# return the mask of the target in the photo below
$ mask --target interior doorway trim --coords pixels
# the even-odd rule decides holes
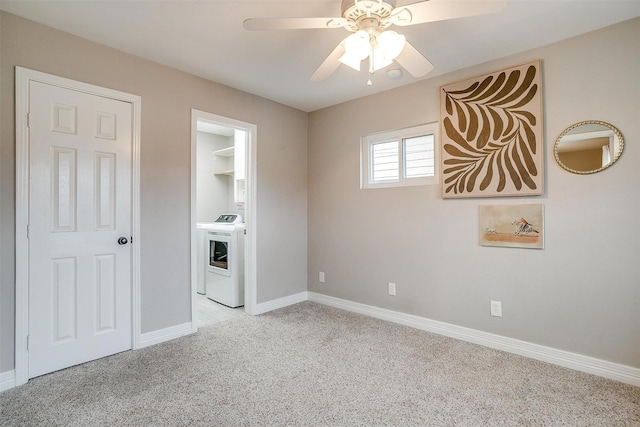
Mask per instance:
[[[29,100],[29,82],[35,81],[85,93],[130,103],[132,107],[132,188],[131,213],[132,217],[131,276],[132,293],[131,297],[132,341],[132,350],[140,347],[141,322],[140,289],[140,159],[141,96],[134,95],[20,67],[15,68],[16,111],[16,222],[15,226],[16,264],[15,278],[16,282],[15,301],[15,386],[25,384],[28,380],[28,352],[27,348],[29,327],[29,284],[28,280],[29,262],[29,249],[27,235],[29,212],[29,138],[28,124]]]
[[[196,200],[197,190],[196,186],[197,180],[197,122],[200,120],[227,127],[246,131],[248,135],[246,151],[246,167],[247,175],[245,183],[245,192],[246,196],[244,216],[246,237],[245,238],[245,312],[250,315],[258,314],[257,310],[256,247],[256,238],[257,234],[256,225],[257,198],[256,193],[256,177],[257,125],[202,111],[192,108],[191,121],[191,222],[190,226],[191,234],[191,280],[192,310],[192,331],[197,333],[197,286],[196,237],[197,209]]]

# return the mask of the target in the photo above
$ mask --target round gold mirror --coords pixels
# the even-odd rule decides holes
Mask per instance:
[[[577,123],[570,126],[563,131],[555,142],[554,152],[557,163],[567,171],[578,174],[589,174],[601,171],[609,167],[617,161],[623,152],[624,140],[619,130],[610,124],[605,122],[591,120]]]

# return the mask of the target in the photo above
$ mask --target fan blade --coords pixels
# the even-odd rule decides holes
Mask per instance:
[[[310,81],[320,81],[325,79],[329,77],[340,65],[339,58],[345,53],[345,49],[342,42],[341,42],[322,63],[310,78]]]
[[[510,0],[426,0],[421,2],[416,3],[394,9],[389,19],[394,24],[400,26],[404,26],[459,18],[492,13],[498,12],[506,7]]]
[[[338,28],[343,27],[349,22],[343,18],[328,18],[254,18],[246,19],[243,23],[245,29],[253,31],[268,30],[308,29],[323,28]]]
[[[406,42],[404,48],[400,54],[395,60],[397,62],[411,74],[415,77],[421,77],[432,71],[434,67],[418,50],[413,47],[410,43]]]

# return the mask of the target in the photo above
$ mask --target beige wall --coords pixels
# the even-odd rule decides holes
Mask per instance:
[[[20,66],[142,96],[141,163],[141,277],[142,333],[148,332],[188,322],[191,318],[190,297],[190,117],[192,108],[228,117],[257,125],[257,258],[258,302],[264,302],[306,290],[306,182],[307,114],[294,109],[96,44],[6,13],[1,13],[1,81],[0,208],[0,275],[0,372],[13,370],[14,298],[15,141],[14,132],[14,66]]]
[[[308,282],[310,291],[510,337],[640,368],[640,29],[640,18],[611,27],[552,45],[311,113],[309,117]],[[439,117],[439,86],[538,59],[542,59],[544,108],[545,194],[539,197],[443,200],[437,187],[359,190],[359,137],[364,134],[437,121]],[[621,161],[602,173],[584,176],[570,174],[554,163],[553,146],[556,136],[572,123],[590,119],[606,120],[619,128],[627,141]],[[544,250],[480,247],[478,241],[478,206],[486,204],[518,204],[540,203],[545,205],[546,241]],[[503,318],[496,318],[489,315],[489,300],[503,301]],[[397,297],[387,296],[387,282],[397,283]],[[317,282],[318,271],[326,272],[326,284]]]

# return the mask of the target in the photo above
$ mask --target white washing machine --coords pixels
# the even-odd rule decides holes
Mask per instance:
[[[202,222],[196,224],[196,270],[196,282],[197,286],[196,289],[199,294],[206,294],[206,274],[208,259],[208,248],[206,245],[206,237],[208,229],[212,222]]]
[[[222,214],[215,222],[206,224],[205,229],[204,245],[206,254],[205,259],[205,269],[206,295],[209,299],[233,308],[244,306],[244,235],[245,227],[240,215],[234,214]]]

